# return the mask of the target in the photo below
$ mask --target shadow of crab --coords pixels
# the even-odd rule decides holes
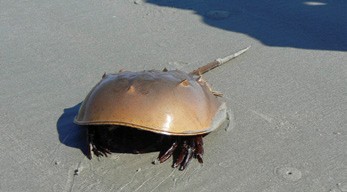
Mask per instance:
[[[59,118],[56,125],[57,126],[57,130],[59,137],[59,141],[63,144],[67,146],[80,149],[83,153],[83,154],[87,155],[88,153],[87,140],[86,142],[87,134],[86,129],[83,128],[73,123],[73,121],[75,117],[78,112],[81,105],[81,103],[79,103],[74,106],[69,108],[65,108],[63,113]]]

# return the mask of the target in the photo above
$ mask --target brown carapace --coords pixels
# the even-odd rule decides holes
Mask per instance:
[[[97,156],[106,156],[112,152],[129,152],[140,153],[157,150],[161,150],[158,159],[161,164],[173,155],[175,157],[173,167],[177,167],[181,170],[185,169],[189,162],[194,156],[201,164],[203,160],[203,136],[220,127],[227,118],[226,105],[218,99],[219,94],[213,92],[207,82],[202,79],[202,74],[234,58],[248,50],[249,47],[222,59],[218,59],[189,73],[177,70],[152,70],[137,72],[122,71],[115,74],[104,74],[102,79],[89,93],[82,104],[74,122],[79,125],[86,126],[88,131],[89,152],[88,157],[92,158],[93,153]]]

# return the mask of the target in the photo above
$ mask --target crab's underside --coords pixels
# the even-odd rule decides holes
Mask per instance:
[[[173,167],[183,171],[187,166],[192,158],[196,158],[200,163],[204,163],[202,158],[204,152],[202,135],[190,136],[173,136],[163,135],[122,126],[92,125],[94,126],[88,126],[88,134],[89,152],[88,157],[91,159],[94,153],[97,157],[106,156],[112,152],[129,153],[143,153],[155,151],[160,151],[158,158],[158,162],[162,163],[169,159],[173,155]]]

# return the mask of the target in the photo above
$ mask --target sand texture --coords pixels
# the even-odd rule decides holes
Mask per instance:
[[[46,0],[18,1],[0,0],[0,88],[0,120],[1,124],[0,145],[0,192],[95,191],[154,191],[221,191],[244,192],[347,192],[347,0],[310,1],[236,0],[63,0],[56,1]],[[216,91],[222,92],[231,120],[230,124],[213,132],[205,138],[205,148],[204,165],[194,160],[184,172],[170,167],[172,160],[156,166],[151,163],[157,156],[157,152],[138,155],[115,153],[111,157],[88,160],[83,152],[86,148],[86,133],[84,129],[73,124],[73,119],[86,95],[101,78],[104,72],[113,73],[122,69],[134,71],[169,68],[188,72],[217,58],[229,55],[249,45],[253,46],[246,53],[228,63],[205,74],[204,77]]]

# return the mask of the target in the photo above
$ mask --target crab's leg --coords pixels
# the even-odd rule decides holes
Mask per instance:
[[[168,149],[164,149],[167,150],[160,154],[159,155],[158,159],[161,164],[171,157],[176,150],[180,151],[177,157],[174,161],[173,168],[175,168],[179,167],[179,170],[183,170],[186,168],[193,157],[198,159],[199,163],[203,163],[203,158],[202,158],[204,153],[203,144],[203,138],[202,134],[197,136],[181,137],[177,137],[171,138],[173,137],[166,138],[168,143],[172,143],[171,145]],[[161,143],[166,143],[162,141],[165,139],[163,138],[162,138]]]
[[[95,139],[95,129],[91,127],[88,127],[88,131],[87,132],[88,136],[89,150],[88,158],[91,159],[92,159],[92,151],[97,157],[102,156],[108,157],[107,156],[107,154],[111,154],[111,151],[108,149],[100,146],[96,144]]]
[[[178,146],[178,140],[175,140],[172,144],[170,148],[162,155],[158,158],[160,163],[162,163],[166,161],[167,159],[171,157],[173,153],[176,149]]]
[[[194,138],[196,145],[195,155],[199,162],[199,163],[203,163],[203,158],[202,158],[204,153],[203,144],[203,140],[201,135],[197,136]]]
[[[187,153],[186,149],[187,147],[186,141],[184,141],[183,146],[181,149],[181,151],[174,164],[173,165],[174,168],[176,168],[181,165],[184,160],[185,157]]]
[[[88,150],[87,155],[88,159],[92,159],[93,158],[93,154],[92,151],[94,147],[93,148],[94,137],[94,133],[91,127],[88,127],[87,130],[87,140]]]
[[[94,155],[95,154],[98,158],[99,156],[103,156],[107,157],[108,155],[106,154],[111,154],[111,151],[109,149],[98,146],[97,148],[93,148]]]
[[[180,167],[179,170],[183,170],[187,167],[193,156],[195,149],[195,140],[193,138],[189,138],[188,143],[185,147],[186,154],[183,162],[182,162]]]

